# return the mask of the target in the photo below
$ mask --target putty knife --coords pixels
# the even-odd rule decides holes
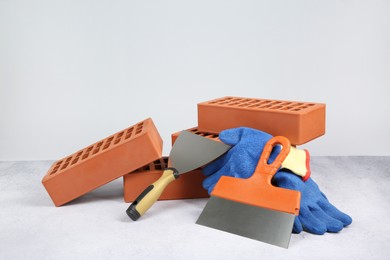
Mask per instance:
[[[229,150],[230,146],[220,142],[216,142],[207,138],[186,131],[182,131],[175,142],[170,153],[168,163],[168,168],[165,169],[161,177],[155,182],[146,188],[132,203],[126,211],[127,215],[134,221],[141,217],[156,201],[160,196],[168,184],[175,180],[182,174],[198,168],[214,160]]]
[[[271,182],[273,176],[280,167],[283,161],[288,154],[290,149],[290,143],[288,139],[284,137],[278,136],[270,139],[265,146],[255,171],[251,177],[246,179],[222,176],[211,193],[211,197],[205,207],[196,223],[202,225],[242,236],[286,248],[288,247],[295,217],[299,213],[300,199],[300,193],[296,191],[279,188],[272,185]],[[268,164],[268,160],[273,147],[278,144],[282,145],[282,150],[272,164]]]

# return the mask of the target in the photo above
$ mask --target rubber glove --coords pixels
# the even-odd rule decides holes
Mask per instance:
[[[221,176],[228,176],[242,178],[249,178],[253,173],[256,167],[265,144],[273,137],[270,134],[257,130],[245,127],[238,128],[235,128],[222,131],[219,135],[220,140],[226,144],[233,146],[227,153],[212,163],[207,165],[203,170],[204,175],[208,176],[203,182],[203,187],[208,191],[209,195]],[[280,147],[276,146],[270,155],[269,162],[270,164],[274,160],[280,151]]]
[[[295,218],[293,229],[293,233],[299,233],[303,230],[315,234],[323,235],[326,232],[332,232],[332,233],[341,231],[344,227],[350,225],[352,222],[352,218],[346,214],[340,211],[330,203],[325,195],[320,190],[317,184],[310,178],[305,182],[299,177],[286,170],[279,170],[275,175],[272,181],[273,185],[284,188],[301,192],[301,199],[299,216]]]

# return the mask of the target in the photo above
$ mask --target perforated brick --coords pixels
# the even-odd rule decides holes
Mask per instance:
[[[185,130],[186,131],[193,133],[197,135],[202,136],[209,139],[218,140],[219,142],[219,139],[218,134],[212,133],[208,133],[199,131],[198,128],[199,127],[195,127]],[[182,131],[171,134],[172,146],[180,134],[181,132]]]
[[[60,206],[92,190],[126,174],[161,157],[162,149],[162,140],[151,118],[149,118],[93,144],[54,163],[42,180],[43,184],[50,196],[56,206]]]
[[[244,126],[261,130],[269,133],[274,136],[279,135],[286,136],[293,145],[299,145],[305,143],[318,137],[325,133],[325,104],[319,103],[273,100],[235,97],[224,97],[198,104],[198,130],[203,132],[214,133],[218,133],[226,129]]]
[[[124,198],[125,202],[133,202],[142,192],[146,188],[161,177],[164,169],[167,167],[168,157],[164,157],[140,168],[135,171],[124,176]],[[159,199],[160,200],[189,199],[198,198],[204,198],[209,196],[206,190],[203,190],[202,183],[205,178],[200,169],[198,169],[187,173],[181,174],[179,178],[169,184],[161,195]]]

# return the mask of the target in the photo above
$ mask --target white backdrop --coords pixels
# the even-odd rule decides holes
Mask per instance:
[[[327,103],[327,125],[326,134],[304,146],[314,155],[390,155],[390,1],[357,1],[353,0],[335,1],[287,1],[112,1],[54,1],[0,0],[0,160],[23,160],[58,159],[148,117],[152,117],[165,142],[164,153],[168,155],[170,148],[170,133],[197,125],[197,103],[226,95]]]

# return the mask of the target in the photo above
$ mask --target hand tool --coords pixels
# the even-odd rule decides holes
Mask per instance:
[[[164,171],[161,177],[155,182],[146,188],[132,203],[126,211],[127,215],[134,221],[141,217],[154,203],[160,196],[167,185],[176,179],[182,174],[198,168],[214,160],[229,150],[231,146],[221,143],[209,139],[186,131],[182,131],[173,146],[169,156],[168,167]]]
[[[296,191],[279,188],[272,185],[271,182],[273,176],[277,171],[288,154],[290,149],[290,143],[288,139],[281,136],[277,136],[272,138],[267,142],[261,155],[257,166],[252,176],[246,179],[222,176],[214,188],[210,198],[199,218],[196,223],[202,225],[264,242],[286,248],[288,247],[295,218],[299,213],[300,199],[300,193]],[[273,162],[269,165],[268,160],[272,150],[275,145],[281,145],[282,149]]]

